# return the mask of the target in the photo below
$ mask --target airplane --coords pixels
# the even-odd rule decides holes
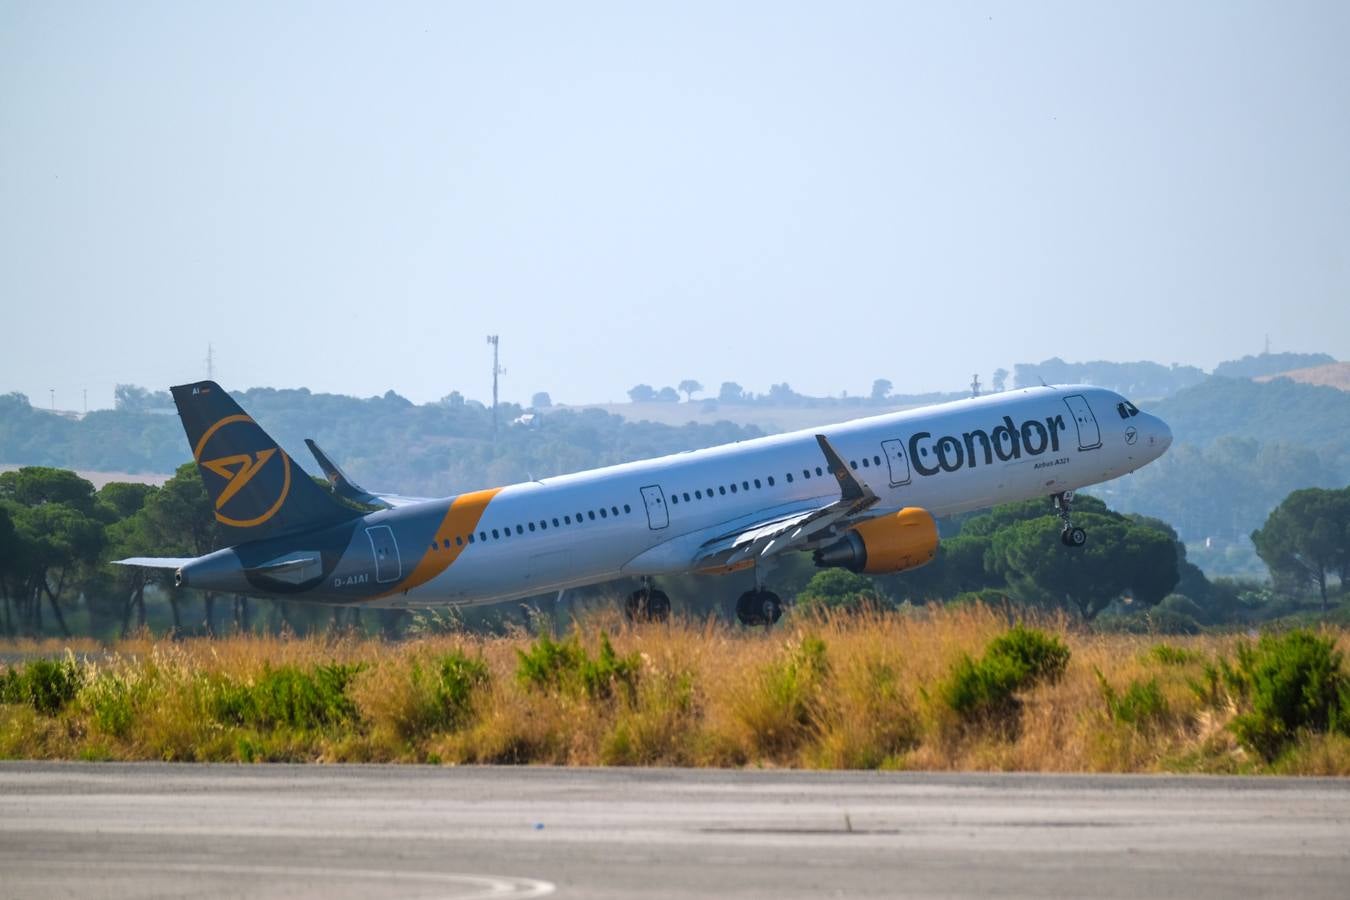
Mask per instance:
[[[1132,472],[1163,455],[1173,439],[1168,425],[1111,390],[1081,385],[1023,388],[805,430],[436,499],[367,492],[355,484],[311,441],[306,441],[330,483],[328,491],[315,481],[215,382],[203,381],[170,389],[227,547],[197,558],[132,557],[119,564],[174,570],[177,586],[336,605],[399,608],[492,603],[554,593],[628,577],[641,579],[624,604],[630,617],[661,620],[670,616],[670,598],[651,581],[658,576],[754,570],[754,586],[737,600],[737,617],[745,625],[771,625],[782,615],[783,601],[766,586],[766,574],[783,553],[810,552],[816,565],[870,574],[898,573],[930,562],[938,547],[937,517],[1038,497],[1050,497],[1062,523],[1063,553],[1084,546],[1088,535],[1072,521],[1073,491]]]

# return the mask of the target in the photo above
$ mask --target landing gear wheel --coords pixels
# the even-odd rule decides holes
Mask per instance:
[[[1061,540],[1067,547],[1081,547],[1085,545],[1087,540],[1086,532],[1080,527],[1070,527],[1061,532]]]
[[[665,622],[669,620],[671,613],[671,603],[667,594],[659,589],[653,589],[649,595],[647,603],[647,612],[648,620],[654,622]]]
[[[1084,529],[1072,525],[1072,503],[1074,495],[1072,491],[1066,491],[1052,496],[1053,506],[1062,522],[1061,541],[1067,547],[1081,547],[1085,545],[1087,538]]]
[[[742,594],[737,602],[737,618],[743,625],[750,626],[762,625],[768,627],[777,622],[782,616],[782,604],[780,598],[772,592],[763,590],[752,590]]]
[[[631,593],[625,600],[625,615],[630,622],[664,622],[669,620],[671,612],[671,604],[668,596],[664,591],[644,587]]]

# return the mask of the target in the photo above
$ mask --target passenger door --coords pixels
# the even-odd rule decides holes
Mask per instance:
[[[1096,449],[1102,446],[1099,426],[1091,409],[1084,395],[1071,395],[1063,398],[1076,425],[1078,437],[1078,449],[1082,451]]]

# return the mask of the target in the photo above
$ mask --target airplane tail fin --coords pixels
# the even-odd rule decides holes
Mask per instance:
[[[254,541],[290,532],[322,527],[356,517],[361,514],[340,504],[326,491],[316,484],[232,398],[213,381],[171,387],[177,409],[208,494],[213,502],[216,519],[229,544]]]

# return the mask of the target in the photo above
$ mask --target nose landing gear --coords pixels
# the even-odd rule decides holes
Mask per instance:
[[[1074,494],[1071,490],[1052,495],[1053,505],[1062,522],[1061,541],[1066,547],[1081,547],[1085,545],[1087,540],[1086,532],[1081,527],[1077,527],[1072,524],[1071,515],[1072,503]]]

